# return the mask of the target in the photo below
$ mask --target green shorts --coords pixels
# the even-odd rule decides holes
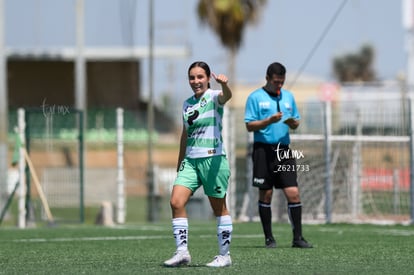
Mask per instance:
[[[220,155],[222,156],[217,156],[202,158],[190,159],[192,158],[185,158],[181,163],[174,185],[180,185],[189,188],[193,193],[201,186],[203,186],[204,192],[207,196],[218,198],[224,198],[226,194],[228,186],[228,182],[230,175],[229,165],[226,156]]]

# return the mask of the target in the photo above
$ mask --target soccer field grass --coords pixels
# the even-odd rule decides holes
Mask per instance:
[[[291,248],[291,230],[289,224],[274,224],[274,231],[278,244],[276,249],[265,249],[260,223],[235,223],[231,247],[233,266],[224,268],[214,269],[203,266],[218,252],[215,222],[194,222],[190,220],[189,245],[192,261],[188,267],[166,268],[162,266],[162,262],[172,256],[175,249],[170,223],[125,225],[111,228],[92,226],[68,226],[60,225],[56,227],[28,229],[0,228],[0,274],[218,274],[413,274],[414,270],[413,256],[414,252],[414,227],[398,225],[356,225],[346,224],[314,225],[304,225],[304,236],[315,245],[313,249],[303,249]]]

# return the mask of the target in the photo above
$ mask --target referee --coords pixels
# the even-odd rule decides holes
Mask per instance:
[[[276,61],[268,66],[266,74],[266,85],[252,92],[248,97],[245,108],[245,120],[247,131],[254,133],[254,140],[252,157],[253,163],[253,186],[258,187],[259,193],[258,210],[265,238],[265,247],[270,248],[276,248],[276,241],[272,232],[272,216],[271,205],[273,188],[282,189],[288,203],[287,210],[293,233],[292,247],[303,248],[309,248],[313,246],[302,237],[302,207],[297,180],[296,159],[297,155],[289,147],[290,142],[289,131],[298,128],[300,121],[300,115],[297,109],[294,97],[290,91],[282,89],[286,76],[286,68]]]

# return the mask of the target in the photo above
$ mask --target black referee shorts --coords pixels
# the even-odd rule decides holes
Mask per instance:
[[[292,152],[287,145],[275,144],[275,145],[256,142],[253,145],[252,161],[253,159],[253,186],[257,187],[260,189],[273,189],[271,188],[281,189],[293,186],[298,186],[297,179],[296,164],[296,160],[293,156]]]

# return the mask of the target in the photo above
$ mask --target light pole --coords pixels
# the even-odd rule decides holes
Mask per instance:
[[[402,23],[404,28],[406,31],[406,44],[407,58],[406,81],[406,87],[410,104],[409,110],[410,115],[414,110],[414,100],[413,96],[414,86],[414,23],[414,0],[402,0],[402,7],[403,19]],[[409,116],[410,151],[410,202],[411,224],[414,224],[414,156],[414,133],[413,135],[414,127],[414,123],[412,115]]]
[[[4,0],[0,0],[0,193],[2,186],[6,186],[7,178],[7,159],[8,161],[7,152],[8,151],[7,146],[8,120],[8,107],[7,82],[7,56],[5,52],[5,29],[4,25],[5,21],[4,4]]]
[[[86,79],[85,74],[86,70],[85,68],[84,45],[84,0],[77,0],[76,3],[76,49],[75,72],[75,107],[80,110],[86,111],[86,104],[87,106],[86,97]]]
[[[157,218],[155,218],[157,203],[154,192],[154,182],[153,147],[153,139],[152,141],[154,126],[154,119],[153,96],[153,75],[154,71],[153,67],[154,55],[154,34],[153,19],[154,13],[153,4],[154,0],[149,0],[149,62],[149,95],[147,107],[147,116],[148,138],[148,146],[147,151],[148,155],[147,157],[148,161],[147,166],[147,187],[148,193],[147,197],[148,217],[148,221],[153,222]]]

